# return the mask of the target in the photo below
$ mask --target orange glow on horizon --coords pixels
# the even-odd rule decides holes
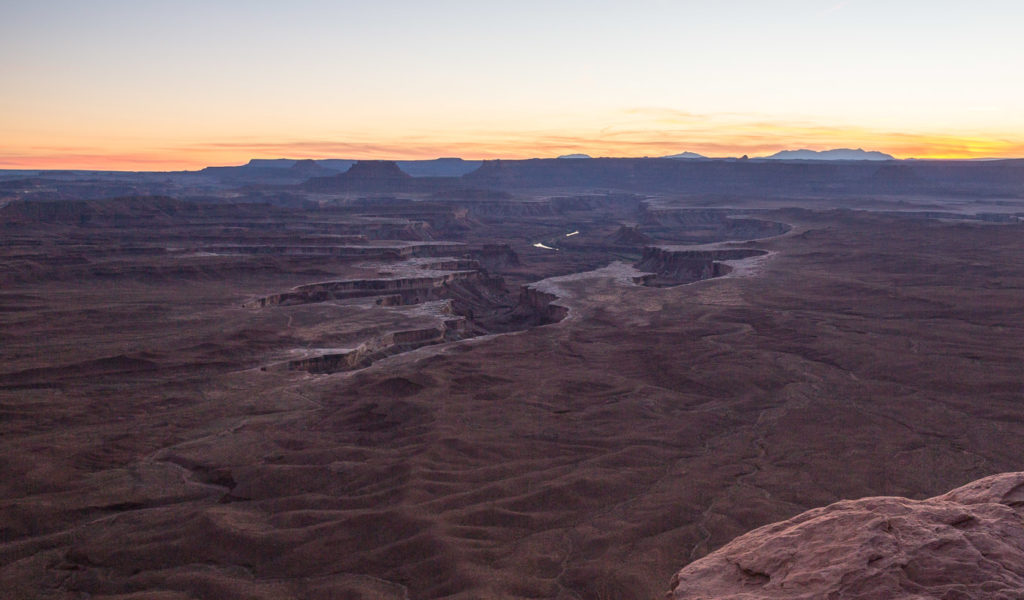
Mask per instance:
[[[254,158],[423,160],[454,155],[468,160],[545,158],[581,152],[596,157],[659,157],[689,151],[712,157],[766,156],[785,149],[861,148],[889,153],[896,158],[941,159],[1024,158],[1024,134],[1015,136],[886,132],[857,127],[827,127],[811,124],[729,117],[638,110],[626,112],[643,117],[620,121],[618,127],[591,128],[579,127],[585,131],[555,130],[479,131],[459,136],[459,132],[400,134],[389,132],[372,140],[369,133],[345,142],[331,139],[277,139],[272,135],[211,141],[143,144],[138,140],[105,139],[94,144],[35,145],[29,140],[16,140],[14,147],[0,148],[0,169],[58,169],[148,171],[198,170],[208,166],[241,165]]]
[[[469,160],[552,158],[565,154],[583,153],[595,157],[657,157],[689,151],[713,158],[742,156],[763,157],[781,150],[794,149],[826,150],[834,148],[861,148],[887,153],[898,159],[909,158],[943,160],[972,159],[1007,159],[1024,157],[1024,144],[1003,143],[986,140],[946,138],[897,142],[885,145],[812,143],[788,145],[762,143],[742,145],[712,143],[672,144],[657,143],[616,145],[596,142],[567,145],[544,143],[513,145],[470,143],[459,145],[425,145],[413,147],[367,145],[361,149],[358,144],[347,145],[351,150],[341,153],[316,151],[317,143],[304,150],[302,144],[286,143],[278,145],[264,144],[217,150],[210,149],[151,152],[143,150],[108,153],[101,151],[68,153],[28,152],[18,155],[0,155],[0,169],[42,170],[149,171],[155,172],[199,170],[209,166],[232,166],[245,164],[251,159],[278,159],[430,160],[442,157],[458,157]]]
[[[768,2],[689,2],[589,3],[585,12],[572,3],[503,3],[494,6],[471,1],[368,3],[329,2],[245,3],[227,0],[189,11],[168,3],[12,2],[0,22],[0,168],[175,170],[243,164],[252,158],[422,159],[456,155],[467,159],[549,157],[572,153],[620,157],[664,156],[689,151],[713,157],[769,155],[783,149],[864,148],[903,158],[1024,158],[1024,79],[1018,76],[1024,3],[1000,0],[1001,9],[982,11],[967,3],[890,3],[837,1],[824,9],[814,1]]]

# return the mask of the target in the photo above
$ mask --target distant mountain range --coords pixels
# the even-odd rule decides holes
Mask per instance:
[[[859,149],[834,149],[822,151],[816,151],[807,149],[793,150],[784,150],[764,158],[772,160],[873,160],[877,161],[896,160],[893,156],[877,151],[867,151]]]
[[[981,161],[856,160],[849,157],[876,154],[860,151],[853,153],[820,152],[809,155],[835,159],[779,160],[799,153],[779,154],[776,159],[743,158],[693,159],[645,158],[539,159],[468,161],[445,159],[427,161],[259,160],[233,167],[212,167],[197,171],[167,172],[0,171],[0,205],[17,198],[56,200],[72,197],[86,199],[182,194],[182,190],[195,190],[197,202],[220,198],[224,190],[232,190],[232,201],[297,205],[310,201],[303,192],[326,193],[416,194],[433,198],[506,199],[517,190],[542,190],[546,193],[569,188],[634,193],[662,192],[719,195],[758,193],[786,194],[805,197],[823,194],[854,198],[872,194],[954,194],[991,197],[1018,194],[1024,187],[1024,159]]]
[[[706,159],[707,157],[700,154],[695,153],[687,151],[681,153],[662,157],[662,158],[683,160],[696,159]]]
[[[686,151],[678,154],[660,157],[660,158],[684,160],[693,159],[708,159],[704,156],[696,153]],[[575,153],[571,154],[561,155],[556,158],[560,159],[589,159],[594,158],[590,155],[581,153]]]
[[[334,175],[346,172],[359,161],[352,159],[295,160],[289,159],[252,159],[246,165],[231,167],[207,167],[203,172],[225,178],[257,178],[267,180],[304,180],[309,177]],[[478,169],[484,162],[457,158],[440,158],[429,160],[395,161],[401,170],[414,177],[459,177]],[[781,151],[761,160],[872,161],[896,160],[890,155],[875,151],[867,151],[858,148],[817,151],[806,149]],[[686,151],[681,153],[660,157],[664,159],[683,160],[713,160],[695,152]],[[591,155],[580,153],[560,155],[557,159],[592,159]]]

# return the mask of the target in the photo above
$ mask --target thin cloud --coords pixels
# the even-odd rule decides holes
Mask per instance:
[[[702,114],[665,107],[634,107],[621,111],[626,115],[646,117],[656,122],[668,124],[690,124],[702,122],[706,122],[712,119],[711,115]]]
[[[837,3],[818,12],[819,17],[825,16],[836,13],[844,9],[850,2],[845,1]]]

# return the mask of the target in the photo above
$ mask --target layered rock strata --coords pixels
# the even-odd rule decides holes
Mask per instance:
[[[693,249],[657,246],[645,247],[641,260],[634,266],[639,270],[653,273],[657,276],[645,280],[644,284],[653,287],[664,287],[697,281],[727,274],[732,270],[724,261],[739,260],[752,257],[765,255],[767,251],[747,248],[721,249]]]

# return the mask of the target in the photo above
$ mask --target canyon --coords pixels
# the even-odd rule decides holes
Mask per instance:
[[[780,556],[794,556],[791,576],[810,573],[841,516],[854,537],[884,511],[942,510],[943,532],[989,540],[973,523],[1018,535],[1021,521],[1001,518],[1018,509],[1014,484],[984,502],[968,499],[971,481],[1002,486],[1020,471],[1024,447],[1021,293],[1024,288],[1024,174],[1019,161],[831,163],[649,159],[445,161],[436,164],[287,162],[164,174],[0,173],[0,587],[11,598],[458,598],[645,599],[665,597],[782,597]],[[919,564],[943,564],[946,547],[926,540],[913,551]],[[879,546],[878,577],[861,597],[887,590],[890,548]],[[827,574],[801,588],[812,595],[830,587]],[[990,597],[967,582],[960,597]]]

